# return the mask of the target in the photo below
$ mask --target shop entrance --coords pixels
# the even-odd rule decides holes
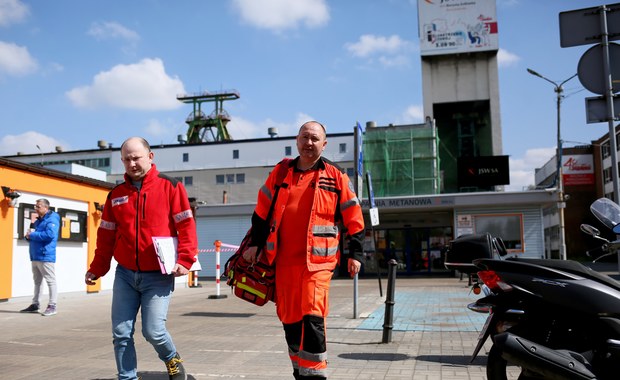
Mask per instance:
[[[379,273],[387,274],[388,260],[393,259],[397,261],[397,273],[403,275],[409,275],[433,273],[445,273],[449,271],[444,267],[445,252],[449,242],[453,237],[452,227],[415,227],[396,228],[375,230],[375,236],[376,248],[374,253],[368,254],[364,270],[365,274]]]

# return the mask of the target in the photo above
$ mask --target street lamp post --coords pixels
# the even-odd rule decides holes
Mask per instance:
[[[577,74],[575,74],[558,84],[558,83],[547,78],[533,70],[528,68],[527,72],[544,80],[554,85],[554,91],[557,95],[556,99],[557,117],[557,162],[556,177],[558,193],[558,205],[557,203],[559,219],[559,255],[561,260],[567,260],[566,251],[564,217],[565,200],[564,191],[562,169],[562,150],[561,127],[561,103],[563,96],[563,85],[573,78],[577,76]]]

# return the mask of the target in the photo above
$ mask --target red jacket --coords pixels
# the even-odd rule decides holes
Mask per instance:
[[[125,174],[125,182],[118,185],[108,194],[97,236],[95,256],[89,271],[99,277],[104,275],[109,271],[112,256],[122,267],[136,271],[159,271],[160,267],[152,240],[153,236],[163,237],[178,236],[178,263],[189,269],[196,259],[197,249],[197,240],[196,227],[186,191],[183,184],[158,172],[154,164],[144,178],[140,189],[134,186]]]
[[[349,248],[351,256],[361,261],[362,247],[365,234],[363,216],[361,207],[348,176],[337,166],[324,158],[320,158],[314,173],[315,179],[313,206],[309,215],[297,215],[299,226],[308,226],[307,233],[307,240],[299,243],[305,244],[308,270],[312,271],[321,270],[333,270],[339,261],[340,223],[344,226],[349,237]],[[291,181],[297,159],[281,163],[274,169],[259,192],[253,219],[253,240],[259,244],[266,240],[264,251],[272,263],[278,251],[278,230],[288,200],[288,185]],[[271,220],[267,227],[266,220],[271,201],[275,193],[276,181],[279,165],[288,165],[287,174],[279,191]]]

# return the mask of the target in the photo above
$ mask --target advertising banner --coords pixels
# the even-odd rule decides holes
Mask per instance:
[[[567,155],[562,158],[562,170],[563,182],[565,186],[586,185],[590,185],[594,184],[594,178],[593,159],[592,155]]]
[[[458,183],[459,187],[485,187],[509,184],[509,160],[507,155],[500,156],[487,156],[465,157],[459,157],[457,165]]]
[[[496,0],[418,0],[418,19],[421,56],[432,55],[466,53],[498,50],[498,32],[496,10]]]

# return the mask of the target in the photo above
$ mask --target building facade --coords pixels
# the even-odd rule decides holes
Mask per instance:
[[[443,256],[449,241],[462,234],[490,232],[505,239],[512,254],[533,257],[544,257],[544,240],[541,211],[555,202],[554,193],[543,190],[512,193],[496,191],[453,193],[442,191],[441,180],[450,176],[441,172],[439,162],[443,157],[429,149],[422,156],[412,137],[402,140],[376,138],[373,134],[397,136],[421,133],[425,138],[419,140],[423,146],[437,146],[438,141],[433,138],[432,123],[398,126],[378,126],[368,122],[363,138],[364,166],[371,169],[371,151],[382,152],[386,166],[372,173],[373,187],[380,216],[380,225],[370,229],[370,219],[366,221],[368,227],[366,247],[367,258],[364,270],[367,274],[386,272],[386,258],[395,257],[399,263],[398,270],[403,275],[444,273]],[[297,155],[294,136],[197,144],[177,144],[151,147],[155,154],[154,161],[160,171],[183,180],[188,190],[188,196],[195,199],[201,266],[200,276],[215,276],[216,261],[213,253],[216,240],[232,245],[238,244],[249,227],[258,190],[274,165],[284,157],[293,157]],[[108,171],[108,181],[114,183],[121,180],[124,169],[120,160],[120,148],[107,148],[85,151],[47,153],[43,161],[57,164],[71,162],[109,162],[108,167],[99,167]],[[351,178],[355,177],[354,159],[355,138],[353,133],[329,134],[325,156],[345,169]],[[41,162],[41,155],[15,155],[11,159],[37,164]],[[368,208],[368,195],[366,191],[361,195],[366,213]],[[221,263],[225,261],[232,252],[222,252]],[[415,185],[420,178],[425,179],[424,186]],[[401,161],[399,165],[393,164],[397,158]],[[418,164],[420,158],[426,165]]]
[[[4,159],[0,158],[0,185],[14,196],[19,195],[16,199],[5,195],[0,202],[0,287],[0,300],[16,297],[33,295],[32,271],[29,257],[29,243],[23,236],[37,216],[34,207],[37,199],[44,198],[49,200],[52,209],[59,213],[61,220],[57,250],[56,273],[59,293],[79,291],[90,292],[112,288],[113,275],[105,277],[94,286],[85,286],[84,275],[95,253],[96,234],[101,215],[100,205],[104,204],[108,192],[114,185],[110,183]]]

